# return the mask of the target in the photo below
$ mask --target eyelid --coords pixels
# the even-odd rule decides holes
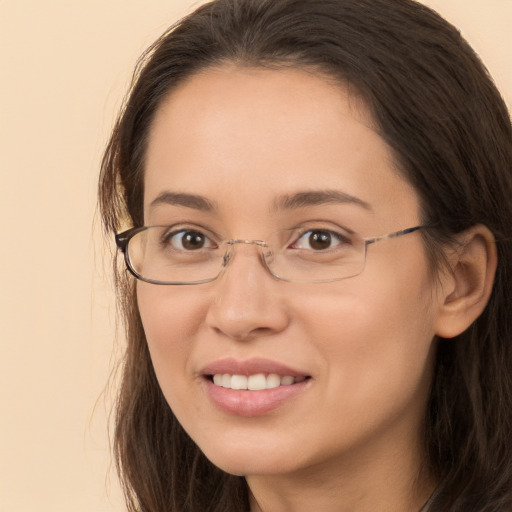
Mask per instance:
[[[169,243],[174,247],[178,249],[183,249],[180,247],[183,243],[187,233],[195,233],[199,234],[204,241],[204,245],[199,249],[214,249],[218,248],[217,243],[209,237],[203,233],[196,230],[184,229],[184,230],[171,231],[168,235],[165,235],[165,241]]]
[[[317,220],[314,220],[299,224],[295,227],[291,228],[290,231],[297,231],[301,236],[306,233],[313,230],[322,230],[331,232],[345,236],[351,239],[357,236],[355,232],[348,228],[332,222],[328,221]]]
[[[294,237],[294,242],[287,247],[298,249],[302,249],[309,250],[304,247],[299,247],[300,242],[310,233],[321,232],[329,234],[330,240],[334,243],[330,247],[325,249],[326,251],[333,250],[337,247],[349,244],[350,246],[351,242],[350,237],[344,235],[338,232],[332,230],[322,229],[316,229],[312,228],[314,229],[309,229],[299,235]]]
[[[178,225],[165,228],[169,228],[159,235],[160,243],[167,247],[171,246],[176,250],[180,251],[183,250],[187,253],[187,249],[180,247],[187,232],[198,233],[205,239],[205,246],[190,251],[195,252],[200,249],[206,250],[204,249],[214,250],[218,249],[219,245],[214,238],[205,233],[206,229],[193,227],[189,225],[183,227]]]
[[[290,228],[278,229],[277,232],[285,232],[290,233],[291,238],[296,239],[311,230],[323,230],[332,232],[351,239],[359,237],[355,231],[345,226],[330,221],[318,219],[313,219],[298,224]],[[164,234],[176,233],[187,229],[196,230],[204,234],[218,245],[230,238],[221,236],[217,231],[193,221],[185,221],[168,224],[153,225],[157,227],[165,228]]]
[[[222,241],[222,237],[217,233],[211,229],[193,222],[185,222],[187,221],[166,225],[161,225],[157,227],[165,228],[164,234],[174,234],[180,232],[189,230],[194,231],[198,231],[204,234],[218,244]]]
[[[332,246],[321,251],[324,253],[334,251],[353,244],[355,236],[354,232],[331,222],[321,221],[307,221],[291,231],[288,241],[284,246],[289,249],[314,250],[298,246],[303,244],[299,243],[308,233],[319,232],[325,232],[330,233],[333,242]]]

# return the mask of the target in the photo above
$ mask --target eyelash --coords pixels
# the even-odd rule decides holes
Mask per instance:
[[[199,228],[194,228],[191,227],[187,228],[176,229],[170,232],[167,232],[163,234],[160,240],[161,244],[167,247],[171,246],[174,250],[182,250],[186,251],[186,249],[177,247],[173,244],[173,238],[181,234],[181,241],[185,237],[187,233],[201,236],[212,244],[217,245],[213,242],[213,238],[207,235]],[[201,250],[205,247],[200,247]],[[206,247],[209,249],[210,247]]]
[[[307,235],[310,234],[310,237],[315,233],[329,236],[329,241],[332,241],[333,239],[338,242],[337,246],[350,243],[350,238],[346,235],[337,231],[331,229],[321,228],[310,228],[302,231],[296,238],[294,242],[288,246],[294,249],[301,249],[300,247],[296,247],[299,241]],[[329,246],[326,250],[331,250],[335,247]]]
[[[310,237],[316,234],[321,236],[317,240],[320,244],[325,241],[329,241],[329,247],[325,248],[321,247],[317,248],[317,252],[325,252],[328,250],[332,250],[339,246],[351,243],[350,234],[338,228],[338,230],[320,227],[314,227],[302,228],[297,234],[292,236],[290,243],[282,244],[287,248],[298,250],[316,250],[313,248],[298,247],[299,241],[309,234]],[[192,227],[183,227],[166,231],[160,238],[160,242],[162,246],[175,250],[181,250],[187,252],[195,252],[194,249],[185,249],[182,243],[183,239],[187,234],[196,235],[203,238],[206,242],[207,246],[197,247],[195,250],[206,249],[216,249],[219,245],[214,241],[215,236],[210,236],[205,233],[203,228],[190,226]],[[177,242],[183,247],[177,247],[173,242],[173,238],[181,234],[180,242]],[[331,246],[333,242],[337,242],[335,246]],[[289,231],[296,232],[295,229]]]

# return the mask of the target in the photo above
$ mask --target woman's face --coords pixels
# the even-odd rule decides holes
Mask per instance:
[[[211,283],[179,286],[137,283],[138,303],[154,367],[165,397],[184,428],[214,464],[231,473],[246,475],[296,474],[309,468],[349,468],[354,461],[399,460],[406,454],[419,455],[420,433],[430,380],[438,294],[431,279],[421,236],[417,232],[368,246],[365,270],[353,278],[325,283],[284,282],[273,277],[262,263],[258,246],[238,244],[224,272]],[[317,75],[298,70],[266,70],[226,67],[201,72],[173,91],[159,109],[150,134],[145,171],[144,225],[179,225],[214,234],[220,239],[266,240],[275,230],[303,225],[338,226],[364,237],[378,236],[420,224],[418,197],[396,170],[391,151],[373,127],[373,121],[357,96]],[[281,386],[265,390],[229,389],[248,383],[254,388],[262,383]],[[306,236],[296,243],[313,251]],[[212,249],[221,240],[206,240]],[[180,236],[173,241],[182,249]]]

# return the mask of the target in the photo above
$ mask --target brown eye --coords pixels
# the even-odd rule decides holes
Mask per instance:
[[[350,243],[350,240],[342,234],[330,230],[320,229],[312,229],[303,233],[290,248],[314,251],[324,251],[342,246],[344,244]]]
[[[328,249],[331,245],[332,241],[332,237],[330,232],[324,231],[314,231],[310,233],[308,240],[310,247],[315,250],[323,250]]]
[[[171,245],[176,249],[188,251],[192,251],[211,247],[211,241],[205,234],[195,230],[183,230],[172,234],[169,238]]]

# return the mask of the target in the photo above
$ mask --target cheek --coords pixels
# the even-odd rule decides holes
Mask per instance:
[[[324,357],[326,365],[333,366],[341,365],[354,373],[382,371],[387,365],[391,377],[391,368],[408,370],[414,361],[422,362],[429,350],[434,334],[428,306],[420,295],[414,298],[410,296],[405,308],[404,297],[393,292],[385,295],[384,299],[368,294],[355,296],[345,295],[327,302],[324,297],[317,301],[309,300],[307,311],[303,316],[310,319],[308,338],[316,344]]]
[[[137,297],[139,309],[151,357],[159,383],[168,401],[172,403],[174,394],[185,392],[185,377],[194,345],[196,334],[201,328],[205,312],[201,298],[201,291],[195,287],[180,288],[174,287],[157,286],[142,282],[137,282]]]
[[[137,296],[138,304],[144,328],[149,345],[154,347],[155,350],[162,350],[176,339],[181,337],[181,331],[186,330],[186,326],[191,324],[191,312],[181,306],[180,302],[173,299],[172,293],[167,289],[144,283],[138,283],[137,290]],[[179,348],[179,342],[175,345]]]
[[[433,325],[431,286],[427,280],[402,280],[397,276],[392,280],[383,279],[377,280],[365,279],[361,276],[360,282],[343,283],[345,289],[308,297],[302,307],[304,319],[303,328],[308,331],[308,339],[313,340],[322,356],[326,378],[325,383],[330,402],[344,405],[338,410],[342,417],[352,413],[354,424],[371,409],[377,422],[379,415],[403,411],[413,404],[422,406],[429,388],[432,363],[434,330]]]

